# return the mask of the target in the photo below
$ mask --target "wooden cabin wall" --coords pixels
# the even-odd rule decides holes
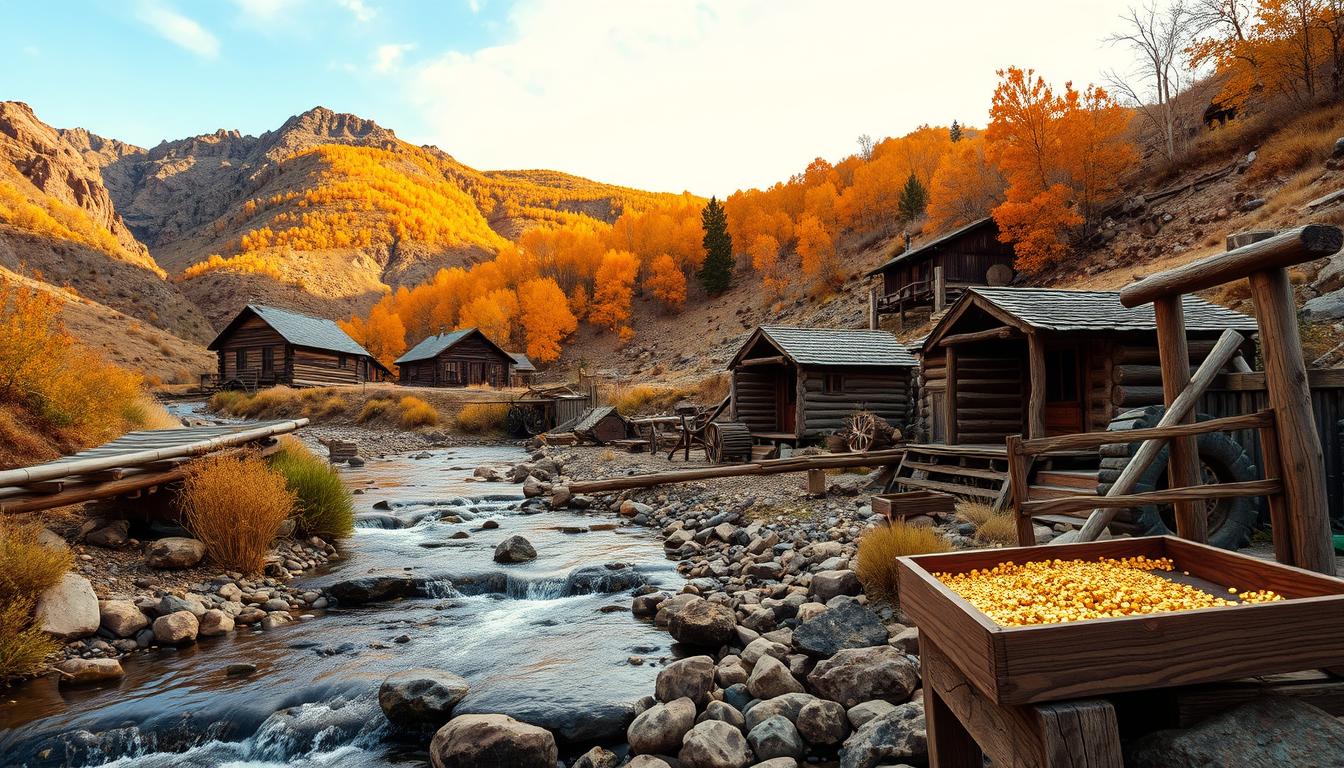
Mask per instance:
[[[922,442],[943,442],[943,436],[938,434],[935,425],[941,423],[941,415],[935,413],[935,408],[941,404],[946,391],[946,356],[943,348],[938,347],[924,351],[922,355],[917,389],[918,403],[916,413],[919,422],[922,426],[921,438]]]
[[[404,363],[398,366],[399,372],[399,380],[402,384],[418,386],[435,386],[434,374],[436,363],[435,359],[429,359]]]
[[[460,374],[457,378],[456,385],[490,384],[500,386],[507,384],[508,372],[513,361],[510,356],[502,355],[478,336],[472,334],[438,356],[438,375],[440,383],[446,384],[452,379],[450,366],[456,365]],[[483,368],[476,372],[474,368]]]
[[[776,366],[740,367],[732,371],[732,400],[735,420],[746,424],[752,432],[771,432],[777,430],[775,375],[783,372]]]
[[[260,373],[262,367],[263,349],[271,348],[273,357],[273,372],[284,381],[287,343],[281,335],[259,317],[252,315],[242,322],[221,344],[218,350],[220,375],[223,380],[236,378],[245,373]],[[244,351],[246,359],[242,370],[237,366],[236,356],[239,349]]]
[[[348,354],[343,355],[332,351],[298,348],[294,348],[293,352],[290,382],[297,386],[320,386],[361,383],[358,373],[359,356]]]
[[[804,439],[815,439],[844,429],[855,411],[868,410],[890,423],[903,429],[908,426],[911,414],[911,372],[907,369],[876,371],[868,369],[805,369],[799,373],[800,400],[802,407],[801,434]],[[825,392],[825,379],[828,374],[842,376],[840,392]]]
[[[1025,366],[1025,344],[1021,342],[1005,342],[994,346],[972,345],[958,348],[956,362],[957,379],[956,386],[957,405],[956,443],[961,444],[1002,444],[1007,435],[1024,433],[1027,392]],[[1012,349],[1005,349],[1004,344],[1010,344]],[[995,346],[1001,351],[994,353]]]
[[[1112,343],[1110,369],[1112,385],[1109,398],[1110,407],[1101,428],[1119,413],[1135,408],[1164,404],[1157,345],[1155,337],[1147,336],[1139,339],[1124,339]],[[1208,338],[1191,338],[1188,342],[1192,370],[1204,361],[1217,340]]]

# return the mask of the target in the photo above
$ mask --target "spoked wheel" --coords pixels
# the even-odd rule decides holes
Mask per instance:
[[[858,413],[852,418],[847,443],[850,450],[859,453],[868,451],[872,446],[876,437],[877,429],[876,420],[872,413]]]
[[[533,437],[546,431],[544,416],[540,409],[528,406],[512,405],[506,416],[504,425],[506,433],[515,438]]]

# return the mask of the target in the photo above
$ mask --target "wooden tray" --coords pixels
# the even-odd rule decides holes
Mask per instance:
[[[926,490],[915,490],[917,491],[876,495],[872,497],[871,506],[874,513],[886,516],[888,520],[901,519],[912,516],[942,512],[951,513],[955,511],[955,497],[949,494]]]
[[[1251,676],[1344,666],[1344,580],[1167,536],[1060,545],[971,551],[899,558],[899,591],[901,607],[985,697],[999,704],[1023,704],[1109,694],[1126,691],[1231,680]],[[1172,558],[1178,573],[1187,570],[1195,580],[1245,590],[1270,589],[1285,597],[1284,601],[1024,627],[1002,627],[945,586],[932,572],[960,573],[1009,561],[1019,563],[1052,559],[1092,559],[1137,555]]]

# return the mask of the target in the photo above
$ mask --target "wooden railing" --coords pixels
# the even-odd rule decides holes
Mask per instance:
[[[1277,450],[1277,432],[1273,410],[1264,410],[1248,415],[1213,419],[1196,423],[1116,432],[1097,432],[1023,440],[1020,435],[1007,438],[1010,490],[1020,546],[1035,545],[1032,517],[1036,515],[1063,514],[1096,509],[1122,509],[1154,504],[1194,503],[1225,498],[1264,496],[1270,499],[1271,516],[1277,509],[1281,514],[1285,505],[1276,502],[1284,492]],[[1030,500],[1029,472],[1036,458],[1053,453],[1097,448],[1119,442],[1167,441],[1216,432],[1231,432],[1257,429],[1266,460],[1263,480],[1203,485],[1192,485],[1145,492],[1103,496],[1084,494],[1041,500]],[[1285,520],[1271,519],[1277,530],[1284,531]]]

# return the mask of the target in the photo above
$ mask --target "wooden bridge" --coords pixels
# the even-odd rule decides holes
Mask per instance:
[[[42,464],[0,471],[0,514],[27,512],[140,492],[184,478],[190,459],[218,451],[258,443],[272,442],[275,436],[295,431],[309,422],[305,417],[299,419],[131,432],[106,444]]]

